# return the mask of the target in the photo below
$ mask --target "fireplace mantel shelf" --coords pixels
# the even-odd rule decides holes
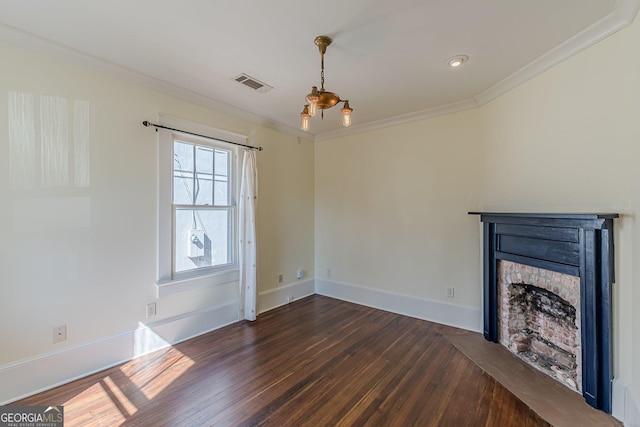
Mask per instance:
[[[611,413],[612,354],[611,287],[615,279],[614,270],[613,220],[620,216],[616,213],[549,213],[469,212],[470,215],[479,215],[483,226],[484,337],[491,341],[498,342],[497,290],[497,264],[501,259],[579,277],[582,333],[583,396],[590,405]]]
[[[530,213],[486,212],[469,212],[470,215],[479,215],[483,223],[514,224],[547,227],[552,227],[596,229],[601,229],[614,219],[620,216],[616,213]]]
[[[614,219],[619,217],[619,214],[615,213],[519,213],[497,212],[469,212],[470,215],[484,215],[494,217],[503,217],[526,218],[564,219],[590,220],[599,219]]]

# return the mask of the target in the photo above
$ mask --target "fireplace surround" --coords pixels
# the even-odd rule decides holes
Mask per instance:
[[[507,261],[577,277],[580,283],[579,314],[581,342],[581,390],[587,404],[611,414],[612,350],[612,333],[611,288],[614,278],[613,221],[619,215],[614,213],[598,214],[514,213],[468,212],[480,216],[483,227],[483,292],[484,338],[490,341],[499,342],[498,262]]]

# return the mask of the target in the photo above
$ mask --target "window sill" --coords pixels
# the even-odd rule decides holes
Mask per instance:
[[[239,280],[239,269],[234,269],[202,276],[172,280],[157,281],[157,297],[162,297],[190,290],[218,285]]]

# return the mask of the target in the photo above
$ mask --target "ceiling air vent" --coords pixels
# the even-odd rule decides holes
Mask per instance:
[[[235,77],[234,80],[260,93],[265,93],[273,89],[273,87],[254,78],[248,75],[243,73]]]

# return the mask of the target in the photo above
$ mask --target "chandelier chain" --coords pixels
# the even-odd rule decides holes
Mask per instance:
[[[324,54],[321,54],[321,90],[324,91]]]

